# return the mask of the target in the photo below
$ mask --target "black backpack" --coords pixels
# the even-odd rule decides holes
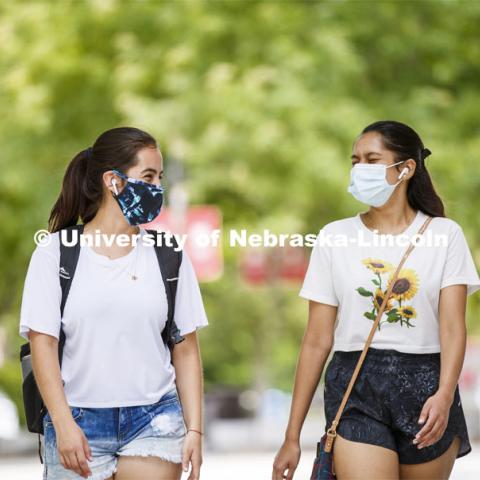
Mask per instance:
[[[150,235],[161,237],[161,242],[157,241],[154,247],[159,265],[167,296],[168,312],[166,324],[162,334],[163,341],[172,352],[175,344],[184,340],[173,319],[174,315],[175,301],[179,270],[182,259],[182,250],[176,251],[177,244],[174,237],[171,237],[173,246],[166,246],[164,232],[158,232],[154,230],[146,230]],[[41,462],[43,462],[40,452],[40,435],[43,435],[43,418],[47,410],[36,383],[31,365],[31,357],[30,342],[21,345],[20,352],[20,359],[22,368],[23,386],[23,400],[27,426],[30,432],[39,434],[39,453]],[[73,245],[65,245],[62,240],[62,233],[60,230],[60,258],[59,275],[62,293],[60,311],[62,316],[80,253],[80,242],[76,241]],[[65,227],[67,243],[71,243],[73,230],[77,230],[77,240],[83,232],[83,224]],[[65,342],[65,335],[61,326],[58,345],[59,363],[61,369],[63,349]]]

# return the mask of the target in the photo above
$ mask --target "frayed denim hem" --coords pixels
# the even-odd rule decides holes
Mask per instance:
[[[123,453],[119,453],[119,456],[136,456],[147,457],[154,456],[159,458],[165,461],[177,464],[182,464],[182,457],[177,455],[170,455],[163,453],[159,453],[156,451],[150,450],[146,452],[144,451],[140,452],[130,451]]]

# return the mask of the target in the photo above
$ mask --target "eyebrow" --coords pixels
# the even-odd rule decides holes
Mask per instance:
[[[379,152],[375,152],[371,151],[373,152],[368,152],[366,155],[366,157],[368,157],[372,155],[381,155],[381,153]],[[352,154],[351,157],[351,159],[357,158],[359,157],[354,154]]]
[[[142,174],[148,172],[157,173],[157,171],[155,169],[151,168],[147,168],[143,170],[140,173]],[[162,169],[160,172],[160,174],[163,174],[164,173]]]

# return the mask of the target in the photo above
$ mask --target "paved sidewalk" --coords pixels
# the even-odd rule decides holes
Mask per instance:
[[[271,480],[271,468],[275,452],[246,452],[235,454],[222,454],[206,452],[202,469],[201,480],[245,480]],[[38,457],[0,458],[0,479],[11,480],[42,480],[42,467]],[[480,471],[480,443],[472,444],[472,452],[456,461],[450,480],[476,480]],[[314,456],[314,451],[303,451],[300,463],[295,476],[294,480],[305,480],[309,477]],[[186,480],[188,475],[184,474],[181,480]]]

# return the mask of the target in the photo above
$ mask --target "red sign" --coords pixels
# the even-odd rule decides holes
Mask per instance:
[[[272,282],[278,280],[284,280],[298,282],[303,281],[308,265],[308,260],[304,249],[299,247],[286,246],[284,247],[260,248],[252,248],[246,251],[242,263],[242,276],[248,283],[257,284]]]
[[[210,281],[218,279],[223,274],[223,259],[221,233],[222,218],[220,210],[214,206],[205,205],[188,207],[185,218],[177,218],[169,207],[163,207],[158,217],[151,222],[141,227],[163,231],[169,231],[185,240],[185,249],[192,262],[199,281]]]

